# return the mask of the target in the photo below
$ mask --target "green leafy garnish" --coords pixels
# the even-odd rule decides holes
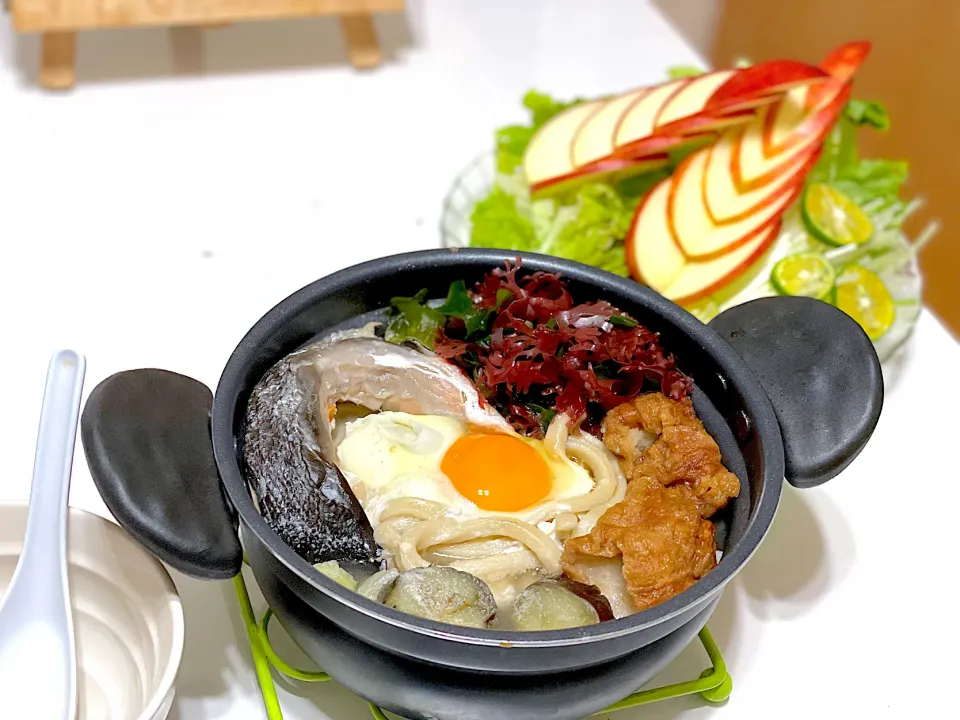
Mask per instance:
[[[385,329],[385,340],[398,344],[410,340],[414,340],[429,348],[433,349],[437,331],[445,325],[446,319],[444,313],[425,304],[427,292],[425,288],[412,297],[395,297],[390,300],[393,313]]]
[[[445,302],[437,309],[445,314],[463,319],[474,310],[473,303],[466,289],[465,281],[459,280],[451,284]]]
[[[638,326],[638,321],[623,315],[611,315],[608,321],[614,326],[626,328],[633,328]]]
[[[543,431],[545,432],[558,412],[553,408],[547,408],[533,403],[529,403],[525,406],[532,411],[537,417]]]
[[[463,321],[465,328],[465,339],[477,341],[489,335],[488,325],[493,311],[475,306],[463,280],[458,280],[451,284],[445,301],[437,307],[431,307],[426,303],[427,289],[422,290],[412,297],[396,297],[391,299],[391,317],[386,327],[385,336],[386,341],[398,344],[408,341],[415,341],[433,350],[438,331],[446,325],[449,318],[457,318]]]
[[[446,301],[437,309],[445,315],[458,318],[464,321],[467,339],[486,329],[491,314],[489,310],[482,309],[475,306],[466,288],[464,281],[459,280],[451,284]]]
[[[609,361],[595,364],[592,367],[594,374],[598,379],[614,379],[617,375],[619,368],[615,362]]]
[[[884,131],[889,129],[890,123],[889,115],[883,105],[877,102],[857,100],[853,99],[848,102],[844,112],[844,116],[855,125],[870,125],[875,128]]]

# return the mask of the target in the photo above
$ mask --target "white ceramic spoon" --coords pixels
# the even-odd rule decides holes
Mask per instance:
[[[0,716],[36,720],[75,720],[77,709],[76,653],[68,585],[66,553],[66,531],[68,495],[85,368],[85,359],[74,351],[63,350],[54,354],[49,365],[41,413],[26,531],[21,555],[7,592],[0,604]]]

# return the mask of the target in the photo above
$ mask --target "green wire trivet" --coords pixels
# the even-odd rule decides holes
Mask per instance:
[[[310,683],[326,682],[332,679],[324,672],[306,671],[295,668],[278,656],[270,643],[268,629],[273,612],[267,609],[258,625],[243,576],[241,571],[234,579],[234,583],[248,637],[268,720],[284,720],[270,668],[274,667],[279,672],[294,680]],[[722,656],[708,629],[704,627],[698,635],[712,664],[698,679],[637,692],[599,712],[594,716],[687,695],[698,694],[709,703],[723,703],[732,692],[732,680],[727,670]],[[390,720],[381,709],[371,704],[370,710],[374,720]]]

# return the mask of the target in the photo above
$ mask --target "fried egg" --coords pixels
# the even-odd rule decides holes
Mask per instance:
[[[450,515],[465,518],[500,516],[529,521],[536,508],[549,501],[560,501],[584,495],[593,490],[594,482],[587,470],[565,456],[555,453],[541,441],[516,435],[489,433],[472,433],[465,422],[455,418],[381,411],[349,422],[338,450],[338,463],[374,527],[378,527],[380,514],[389,501],[400,498],[416,498],[437,502],[446,507]],[[552,522],[538,523],[542,530],[556,539]]]

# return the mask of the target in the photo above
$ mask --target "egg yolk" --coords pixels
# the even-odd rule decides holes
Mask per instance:
[[[536,503],[548,495],[551,487],[551,475],[546,462],[534,448],[518,438],[507,435],[467,435],[456,440],[446,452],[441,463],[441,470],[451,481],[459,493],[482,509],[503,512],[519,511]]]

